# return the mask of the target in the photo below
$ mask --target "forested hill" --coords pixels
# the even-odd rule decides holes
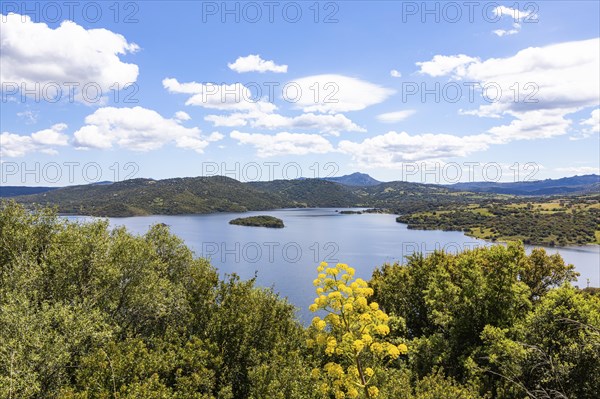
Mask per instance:
[[[227,177],[215,176],[159,180],[134,179],[107,185],[90,185],[67,187],[33,195],[13,197],[19,202],[29,205],[55,205],[60,213],[97,216],[118,217],[157,214],[197,214],[221,212],[240,212],[299,207],[358,207],[375,208],[400,215],[397,221],[415,229],[437,229],[462,231],[475,237],[501,241],[521,240],[530,244],[557,245],[600,243],[600,195],[593,194],[526,197],[492,193],[477,193],[446,186],[405,182],[391,182],[370,186],[351,186],[320,179],[286,180],[243,183]]]
[[[242,212],[250,210],[262,210],[292,206],[281,197],[260,191],[248,185],[227,177],[217,176],[213,177],[179,178],[162,180],[142,179],[133,179],[106,185],[86,185],[67,187],[35,195],[15,197],[18,202],[30,204],[56,205],[61,213],[116,217],[155,214],[175,214],[229,212]]]
[[[355,189],[341,184],[319,179],[305,179],[303,180],[279,180],[264,182],[256,182],[248,183],[251,187],[281,198],[290,204],[295,207],[350,207],[357,206],[361,199],[354,193]]]
[[[68,187],[33,195],[14,197],[18,202],[30,204],[55,205],[61,213],[112,217],[154,214],[189,214],[223,212],[238,212],[295,207],[354,207],[358,206],[387,208],[394,212],[404,212],[416,206],[420,209],[427,209],[460,199],[465,200],[474,196],[480,198],[481,194],[461,193],[448,187],[402,182],[385,183],[367,187],[350,186],[321,179],[287,180],[243,183],[227,177],[215,176],[211,177],[181,178],[161,180],[134,179],[107,185],[87,185]]]

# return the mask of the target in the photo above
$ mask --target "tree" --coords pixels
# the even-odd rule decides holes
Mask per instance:
[[[596,398],[600,388],[600,298],[583,292],[567,285],[557,289],[552,290],[541,299],[540,303],[532,313],[509,329],[504,329],[488,326],[482,335],[485,343],[485,353],[489,363],[488,371],[503,378],[494,385],[499,398],[519,398],[525,395],[532,398],[572,398],[589,399]]]
[[[319,275],[314,281],[318,297],[310,307],[311,312],[322,310],[328,313],[322,320],[318,315],[313,319],[311,330],[313,338],[308,341],[309,347],[314,346],[327,355],[327,363],[323,365],[322,370],[314,369],[313,376],[322,382],[318,390],[326,397],[330,392],[336,399],[345,398],[377,398],[380,391],[376,383],[379,377],[386,372],[387,366],[409,351],[406,344],[389,342],[383,339],[390,333],[389,316],[380,309],[376,302],[369,303],[368,299],[374,292],[363,279],[354,279],[354,269],[345,264],[338,263],[335,267],[329,269],[324,261],[317,269]]]

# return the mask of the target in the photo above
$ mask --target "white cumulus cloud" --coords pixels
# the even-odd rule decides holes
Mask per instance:
[[[362,167],[373,167],[394,168],[399,166],[403,162],[410,162],[440,159],[454,157],[463,157],[477,151],[487,150],[491,139],[485,134],[460,137],[447,134],[431,134],[411,135],[405,132],[390,132],[365,139],[361,142],[355,142],[344,140],[338,144],[338,149],[347,154]]]
[[[234,113],[227,115],[207,115],[204,120],[211,122],[216,126],[231,127],[251,126],[252,128],[273,130],[278,129],[290,129],[315,130],[324,134],[339,135],[340,132],[345,131],[363,132],[366,131],[342,114],[324,114],[306,113],[293,117],[289,117],[274,113],[252,112],[254,113]]]
[[[95,88],[99,87],[104,94],[116,86],[122,88],[128,83],[136,82],[138,75],[138,65],[124,62],[118,57],[135,52],[140,48],[134,43],[128,42],[125,37],[106,29],[87,29],[71,21],[63,21],[58,28],[53,29],[43,22],[33,22],[30,17],[10,13],[2,18],[1,28],[2,32],[0,64],[0,81],[7,87],[14,84],[20,87],[24,85],[26,89],[36,91],[41,98],[45,98],[44,88],[57,85],[61,88],[62,94],[61,98],[68,98],[69,86],[74,87],[76,100],[86,101],[79,90],[86,85],[89,91],[89,101],[97,100]]]
[[[175,78],[166,78],[162,81],[164,88],[171,93],[186,94],[192,95],[186,101],[185,105],[199,106],[204,108],[231,111],[273,112],[277,108],[273,103],[260,99],[254,99],[251,90],[247,87],[240,83],[229,84],[196,83],[198,82],[179,83]]]
[[[52,126],[51,128],[38,131],[28,135],[21,135],[3,131],[0,135],[0,157],[20,157],[32,152],[40,152],[48,154],[56,154],[55,146],[64,146],[68,145],[68,136],[62,132],[67,129],[67,125],[63,123],[59,123]]]
[[[320,135],[316,134],[310,134],[282,132],[273,135],[257,133],[246,133],[235,130],[230,133],[231,138],[238,141],[242,145],[252,145],[256,150],[256,155],[262,158],[275,156],[292,155],[322,154],[334,151],[332,144],[326,139]]]
[[[590,126],[589,131],[591,133],[596,133],[600,132],[600,109],[596,109],[592,111],[591,116],[590,118],[585,120],[580,123],[584,125]]]
[[[581,128],[579,134],[574,136],[570,137],[571,140],[575,140],[584,139],[592,136],[596,134],[596,133],[600,133],[600,107],[591,112],[590,118],[580,121]]]
[[[344,115],[336,113],[326,114],[317,114],[310,112],[296,116],[288,117],[274,112],[278,109],[276,105],[264,99],[253,99],[251,91],[247,87],[240,83],[218,85],[194,82],[181,83],[174,78],[165,78],[162,85],[170,92],[191,95],[186,102],[186,105],[200,106],[206,108],[229,112],[231,113],[223,115],[208,114],[204,119],[217,127],[239,127],[248,126],[259,129],[279,129],[283,130],[298,129],[312,129],[324,134],[338,135],[343,131],[352,131],[361,132],[365,130],[353,122]]]
[[[183,111],[177,111],[175,114],[175,119],[182,121],[187,121],[191,119],[190,115]]]
[[[264,73],[267,72],[282,73],[286,73],[288,69],[288,65],[278,65],[273,61],[270,60],[268,61],[261,58],[257,53],[256,55],[249,55],[245,57],[238,57],[234,63],[228,63],[228,67],[232,70],[239,73],[254,72]]]
[[[133,108],[125,108],[105,107],[97,109],[93,114],[88,115],[85,119],[86,124],[74,133],[76,147],[85,148],[107,149],[116,146],[135,151],[147,151],[157,149],[172,141],[178,147],[194,150],[200,154],[208,146],[209,140],[201,135],[201,130],[197,127],[187,128],[181,125],[179,119],[166,119],[156,111],[137,106]]]
[[[464,75],[467,65],[478,62],[480,61],[476,58],[462,54],[458,55],[447,56],[441,55],[435,55],[432,60],[424,62],[417,62],[416,65],[420,67],[420,73],[429,75],[433,77],[437,77],[447,75],[451,73],[460,76]]]
[[[600,39],[593,39],[560,43],[541,47],[532,47],[524,49],[509,57],[481,60],[463,55],[455,56],[436,56],[430,61],[419,63],[420,72],[433,76],[449,76],[453,79],[477,83],[481,93],[487,101],[477,109],[461,112],[482,117],[497,117],[508,115],[514,118],[511,123],[492,129],[491,133],[500,137],[504,140],[530,138],[545,138],[567,133],[571,122],[566,116],[586,108],[598,106],[600,95]],[[484,92],[481,88],[489,88]]]
[[[304,77],[287,83],[285,97],[307,112],[333,113],[363,110],[369,106],[383,102],[392,95],[395,91],[367,81],[342,75],[332,74],[324,74]]]

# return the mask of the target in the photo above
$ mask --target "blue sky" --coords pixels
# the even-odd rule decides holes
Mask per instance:
[[[361,170],[380,180],[405,180],[436,183],[476,180],[512,181],[597,173],[600,165],[599,120],[600,9],[598,1],[488,2],[426,2],[360,1],[322,2],[195,2],[191,1],[97,2],[27,2],[2,3],[1,108],[2,185],[63,185],[137,177],[162,178],[222,174],[242,180],[340,175]]]

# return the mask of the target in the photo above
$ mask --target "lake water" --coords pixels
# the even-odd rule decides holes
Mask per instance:
[[[306,322],[311,316],[307,309],[314,299],[315,294],[312,282],[316,275],[316,266],[321,261],[346,263],[355,268],[357,276],[368,280],[374,269],[384,263],[398,261],[416,251],[428,253],[440,248],[453,253],[461,250],[491,244],[466,236],[460,232],[409,230],[404,224],[396,223],[394,215],[383,214],[342,215],[335,211],[344,209],[319,208],[315,209],[287,209],[264,212],[226,213],[198,215],[165,216],[159,215],[124,218],[109,218],[111,226],[124,226],[133,233],[144,234],[152,224],[164,223],[170,226],[171,232],[182,238],[196,255],[209,258],[222,275],[236,273],[245,279],[257,276],[257,284],[273,288],[298,308],[300,318]],[[600,245],[546,249],[551,253],[559,252],[567,263],[573,263],[580,274],[578,285],[600,287]],[[268,214],[282,219],[285,225],[284,229],[275,229],[230,225],[229,221],[235,217]],[[86,217],[68,217],[73,220],[86,220]]]

